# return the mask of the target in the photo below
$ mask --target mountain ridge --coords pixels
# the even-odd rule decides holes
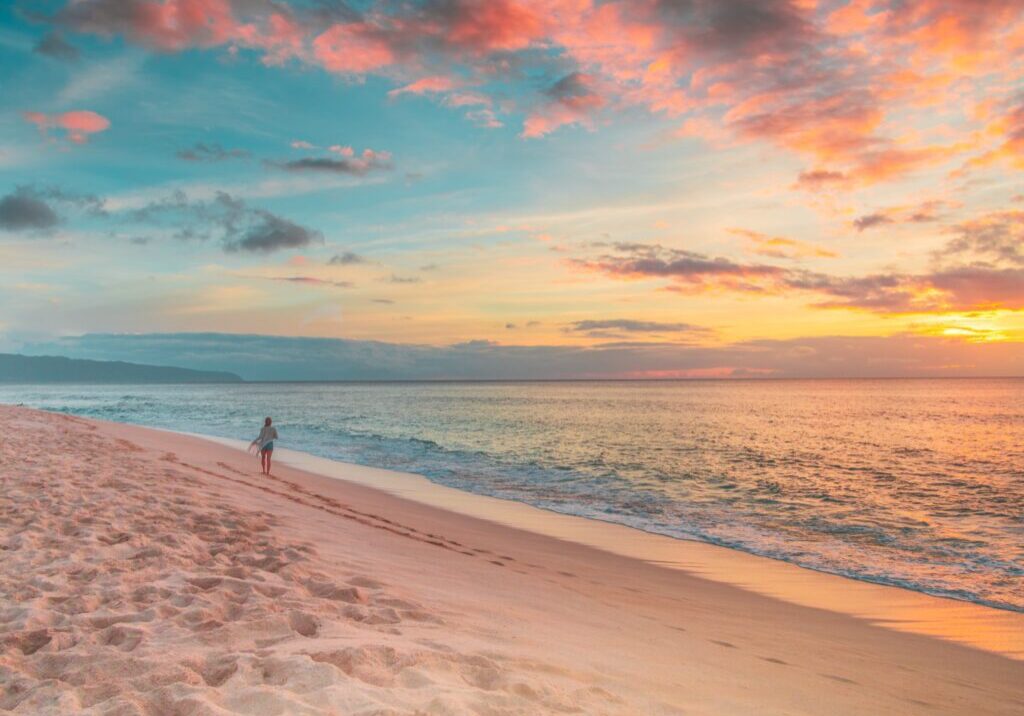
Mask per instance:
[[[172,383],[240,383],[244,380],[236,374],[225,371],[197,370],[179,367],[132,363],[121,361],[104,361],[70,358],[63,356],[32,356],[17,354],[0,353],[0,383]]]

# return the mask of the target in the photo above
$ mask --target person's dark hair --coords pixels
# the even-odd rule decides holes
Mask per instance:
[[[265,425],[267,425],[267,426],[271,425],[272,421],[271,417],[266,417],[265,420]]]

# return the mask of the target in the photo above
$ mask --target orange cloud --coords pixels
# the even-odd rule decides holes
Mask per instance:
[[[729,230],[729,232],[746,239],[751,245],[751,252],[757,255],[773,258],[791,259],[804,258],[835,258],[839,255],[832,251],[807,243],[783,237],[774,237],[758,232],[744,229],[734,228]]]

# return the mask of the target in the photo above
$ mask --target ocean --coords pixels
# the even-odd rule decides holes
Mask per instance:
[[[0,385],[0,400],[90,417],[230,438],[253,439],[266,415],[273,416],[283,446],[338,460],[417,473],[446,486],[527,503],[554,511],[614,522],[669,536],[715,543],[831,573],[1024,612],[1024,379],[941,380],[657,381],[229,384],[225,385]]]

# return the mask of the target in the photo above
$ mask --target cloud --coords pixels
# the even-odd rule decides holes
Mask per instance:
[[[331,257],[328,262],[329,265],[351,265],[365,263],[366,259],[362,256],[350,251],[346,251],[340,254],[337,254]]]
[[[441,75],[435,75],[421,78],[404,86],[390,90],[387,94],[393,98],[405,94],[421,95],[435,93],[441,93],[448,92],[455,89],[460,86],[460,82],[453,78]]]
[[[45,137],[50,129],[56,128],[64,130],[66,138],[72,142],[81,144],[87,142],[90,135],[106,131],[110,126],[110,121],[105,117],[89,110],[77,110],[53,115],[30,111],[23,112],[23,118],[36,126]]]
[[[814,170],[804,171],[800,173],[794,186],[798,188],[810,191],[818,191],[829,188],[840,188],[848,186],[850,182],[850,178],[842,172],[833,170],[818,169]]]
[[[781,267],[764,264],[743,264],[724,257],[711,257],[694,252],[666,248],[655,244],[619,243],[614,246],[617,252],[588,260],[571,259],[570,264],[588,271],[596,271],[613,277],[625,279],[651,277],[672,279],[678,290],[697,291],[717,287],[748,291],[761,291],[784,280],[790,271]]]
[[[757,255],[773,258],[786,259],[813,258],[836,258],[838,254],[830,250],[796,240],[783,237],[774,237],[758,232],[745,229],[733,228],[728,232],[745,238],[752,246],[751,252]]]
[[[409,284],[418,283],[422,280],[418,277],[405,277],[392,274],[387,280],[388,282],[396,284]]]
[[[33,49],[34,52],[59,60],[70,63],[75,62],[80,59],[80,53],[77,48],[66,41],[60,32],[49,32],[40,39]]]
[[[883,273],[860,276],[835,276],[799,268],[788,268],[763,264],[746,264],[724,258],[648,244],[621,243],[613,245],[615,252],[589,259],[569,259],[571,266],[621,280],[664,279],[670,282],[665,289],[682,293],[699,293],[713,290],[752,293],[807,293],[818,297],[812,305],[819,308],[863,310],[883,314],[939,313],[956,311],[1001,309],[1018,310],[1024,308],[1024,268],[999,268],[983,265],[945,266],[923,274]]]
[[[241,29],[234,17],[231,3],[227,0],[209,0],[205,2],[195,2],[191,0],[169,0],[156,6],[146,0],[91,0],[69,3],[57,15],[57,21],[80,32],[90,32],[104,36],[123,35],[140,44],[163,51],[176,51],[191,47],[211,47],[231,41]]]
[[[60,204],[66,208],[76,209],[93,216],[107,216],[105,199],[94,194],[84,194],[65,190],[55,186],[24,185],[17,188],[16,193],[53,203]]]
[[[1024,269],[1013,268],[999,269],[982,266],[960,266],[945,268],[923,274],[876,274],[859,277],[833,277],[820,274],[807,274],[791,277],[787,282],[788,287],[824,294],[826,298],[814,304],[821,308],[859,309],[886,314],[940,313],[985,310],[1019,310],[1024,308]]]
[[[359,75],[386,68],[396,61],[396,57],[388,41],[378,34],[373,26],[362,22],[334,24],[316,37],[312,42],[313,54],[318,62],[327,70],[334,73]]]
[[[588,125],[592,114],[605,105],[605,99],[595,90],[593,77],[579,72],[574,72],[563,77],[544,90],[544,101],[526,118],[521,136],[528,138],[541,137],[565,125],[579,124]]]
[[[299,248],[322,242],[322,235],[288,220],[263,210],[255,210],[256,222],[236,237],[224,242],[225,250],[229,252],[269,253],[282,249]]]
[[[175,155],[180,159],[192,162],[219,162],[231,159],[244,159],[252,155],[249,151],[237,148],[227,149],[216,143],[206,144],[208,143],[199,142],[191,147],[179,150]]]
[[[386,171],[392,168],[390,153],[365,149],[359,157],[351,156],[350,152],[344,152],[345,147],[337,146],[332,149],[339,157],[310,157],[282,162],[278,166],[293,172],[317,172],[343,174],[363,176],[373,171]]]
[[[1024,342],[981,343],[931,336],[848,337],[838,336],[746,341],[717,346],[684,345],[673,343],[621,343],[590,346],[503,345],[488,341],[470,341],[448,346],[438,346],[324,338],[300,338],[209,333],[131,335],[91,334],[23,345],[21,352],[103,360],[117,360],[209,370],[231,370],[250,380],[347,380],[596,378],[733,377],[766,376],[784,378],[994,376],[1019,375]]]
[[[655,335],[687,333],[692,334],[700,334],[710,332],[706,328],[692,324],[680,322],[664,322],[627,319],[589,319],[572,322],[563,329],[566,333],[585,333],[588,337],[599,338],[614,338],[629,334],[642,334]]]
[[[1018,210],[991,212],[978,218],[962,222],[950,228],[955,237],[937,254],[941,258],[968,255],[975,260],[982,259],[1017,266],[1024,266],[1024,211]]]
[[[267,280],[294,283],[317,286],[324,286],[342,288],[350,288],[354,287],[354,283],[347,281],[335,281],[308,276],[288,276],[286,277],[262,277]]]
[[[928,121],[928,110],[949,98],[962,83],[990,82],[994,88],[1013,87],[1020,69],[1002,58],[1020,49],[1024,23],[1019,0],[986,0],[969,12],[950,0],[882,0],[828,3],[800,0],[549,0],[541,4],[520,0],[426,0],[422,2],[283,3],[248,0],[93,0],[67,3],[54,17],[57,26],[107,37],[117,35],[163,53],[206,48],[253,52],[266,66],[297,62],[357,80],[374,73],[392,83],[391,95],[446,93],[449,106],[458,107],[456,83],[481,86],[477,99],[536,77],[559,77],[528,110],[521,134],[527,138],[542,137],[563,126],[588,123],[600,108],[640,108],[721,128],[721,140],[766,142],[814,162],[796,182],[806,189],[885,182],[978,148],[975,137],[998,137],[996,145],[974,159],[980,165],[1006,160],[1019,167],[1024,143],[1019,112],[1011,107],[987,127],[968,127],[963,141],[937,145],[906,131],[906,118]],[[501,124],[489,99],[465,115],[486,127]]]
[[[192,200],[181,190],[128,212],[128,219],[138,222],[172,230],[175,238],[183,240],[201,240],[218,239],[226,252],[268,253],[284,249],[296,249],[323,242],[323,234],[265,210],[248,206],[245,201],[224,192],[218,192],[212,200]]]
[[[57,212],[56,205],[68,210],[83,212],[92,216],[106,216],[105,201],[96,195],[69,192],[57,187],[43,187],[32,185],[18,186],[13,192],[0,199],[0,229],[11,231],[32,230],[44,231],[52,228],[59,224],[61,219]]]
[[[504,126],[493,108],[494,103],[491,98],[481,92],[462,89],[464,82],[458,79],[441,75],[425,77],[403,86],[389,91],[387,96],[395,98],[408,94],[421,96],[426,95],[440,97],[440,103],[445,107],[466,109],[464,116],[478,126],[489,128],[499,128]]]
[[[883,208],[858,217],[852,222],[852,226],[859,232],[882,225],[897,223],[910,223],[917,224],[935,222],[941,218],[940,212],[958,205],[946,200],[929,200],[913,206],[900,206]]]
[[[45,201],[20,191],[17,191],[0,198],[0,229],[7,231],[45,230],[55,227],[60,220],[57,214]]]
[[[856,218],[853,222],[853,226],[859,231],[894,222],[892,218],[882,213],[873,213]]]

